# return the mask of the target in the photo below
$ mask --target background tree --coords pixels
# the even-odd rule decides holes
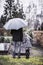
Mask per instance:
[[[17,3],[13,6],[13,10],[12,14],[13,18],[20,18],[25,19],[26,16],[25,15],[23,11],[23,4],[20,4],[18,0],[17,1]]]
[[[34,2],[30,2],[30,3],[27,8],[26,11],[26,20],[28,21],[28,25],[29,29],[34,29],[34,23],[36,22],[35,19],[36,21],[37,10],[37,6]]]
[[[6,22],[7,20],[12,18],[12,13],[14,2],[16,0],[8,0],[4,1],[6,2],[4,6],[4,16],[6,16]]]
[[[16,18],[21,18],[25,19],[25,15],[23,11],[23,4],[21,4],[20,5],[19,0],[17,0],[17,3],[15,5],[15,0],[7,0],[5,1],[4,10],[4,14],[0,17],[2,17],[2,21],[4,18],[5,22],[3,21],[3,23],[7,22],[9,19]]]

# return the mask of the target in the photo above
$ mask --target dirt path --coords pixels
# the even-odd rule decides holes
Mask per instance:
[[[30,50],[30,57],[39,56],[43,56],[43,49],[36,47],[32,47]]]

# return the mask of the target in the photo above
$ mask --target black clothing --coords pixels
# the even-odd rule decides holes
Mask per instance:
[[[20,29],[16,30],[11,30],[11,33],[13,37],[13,41],[18,42],[16,41],[21,41],[22,43],[23,39],[23,31],[21,27]]]
[[[27,48],[26,51],[26,57],[28,60],[30,53],[30,52],[29,48]]]

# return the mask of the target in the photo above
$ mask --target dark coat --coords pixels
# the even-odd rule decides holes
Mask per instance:
[[[11,33],[13,37],[13,41],[17,41],[15,42],[19,41],[23,41],[23,31],[21,27],[19,30],[11,30]]]

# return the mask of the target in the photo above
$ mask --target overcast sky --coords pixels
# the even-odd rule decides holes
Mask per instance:
[[[24,9],[24,12],[31,1],[32,2],[33,1],[39,8],[38,3],[39,3],[38,0],[19,0],[22,1]],[[0,0],[0,17],[3,13],[4,9],[3,7],[5,0]]]

